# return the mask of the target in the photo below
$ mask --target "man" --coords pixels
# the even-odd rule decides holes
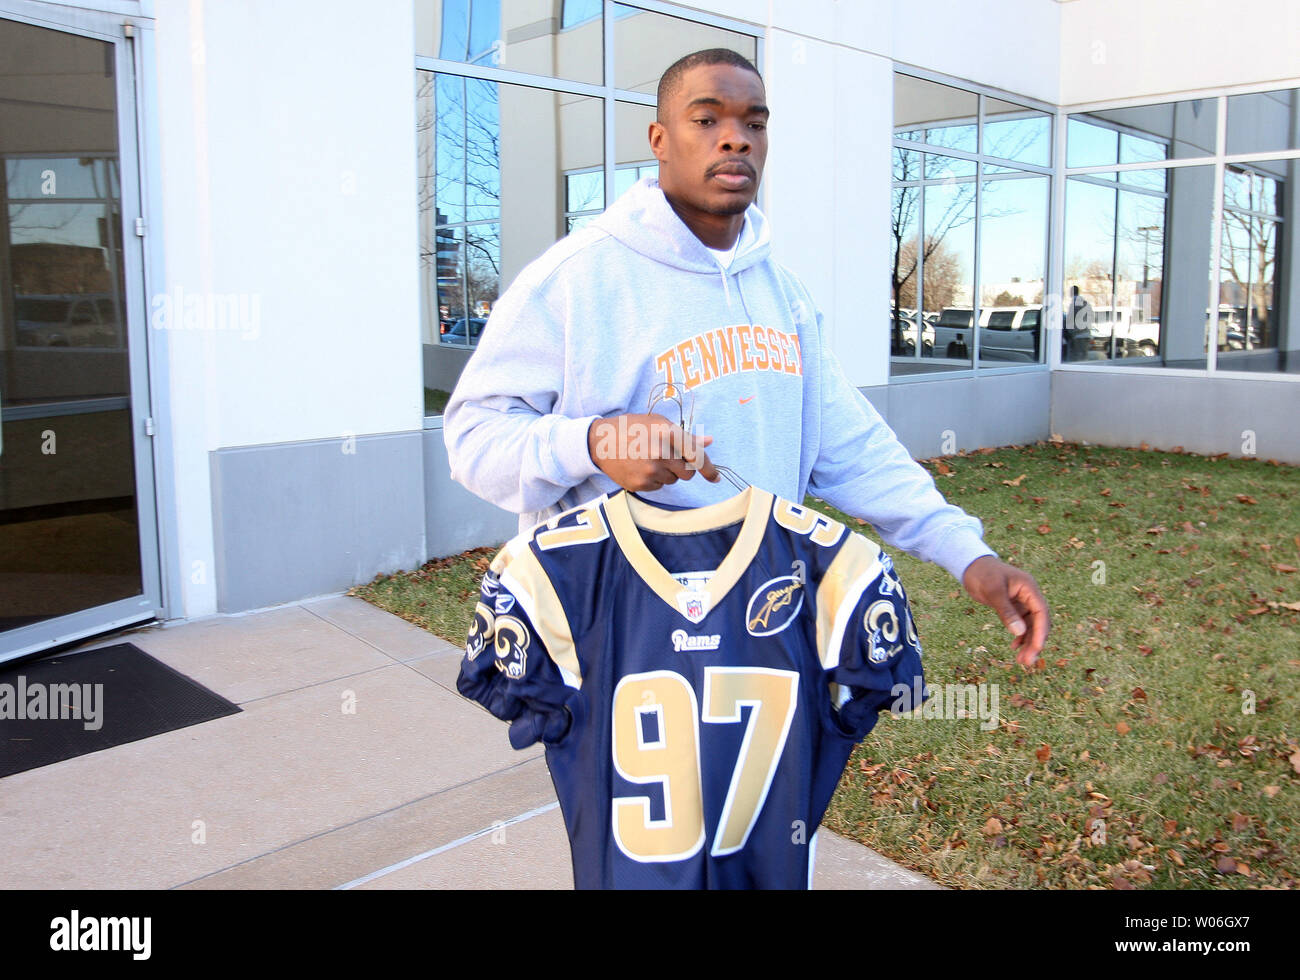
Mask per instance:
[[[1090,358],[1094,317],[1092,305],[1081,296],[1078,285],[1072,285],[1071,290],[1071,300],[1066,315],[1063,342],[1062,361],[1069,362],[1086,360]]]
[[[452,477],[480,496],[521,515],[520,531],[619,486],[670,505],[703,506],[735,494],[703,449],[709,445],[743,480],[799,503],[807,491],[871,523],[887,543],[945,567],[976,600],[993,608],[1012,633],[1017,660],[1029,667],[1042,649],[1049,628],[1047,606],[1032,576],[1000,561],[982,540],[982,524],[947,502],[861,393],[849,383],[823,339],[821,314],[799,278],[770,259],[771,227],[754,203],[767,153],[765,89],[755,67],[733,51],[710,48],[672,64],[660,80],[657,119],[649,127],[649,144],[659,164],[658,178],[643,178],[590,224],[560,241],[524,269],[499,301],[443,415]],[[711,434],[696,437],[672,404],[669,420],[646,404],[656,386],[678,397],[695,424]]]

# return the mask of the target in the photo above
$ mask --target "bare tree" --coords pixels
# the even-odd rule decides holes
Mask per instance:
[[[1277,221],[1267,213],[1273,210],[1277,185],[1275,178],[1239,169],[1232,176],[1237,179],[1225,180],[1224,223],[1221,269],[1235,286],[1234,306],[1243,307],[1241,328],[1244,346],[1249,349],[1255,346],[1252,334],[1257,321],[1260,326],[1260,346],[1269,346],[1272,340],[1272,311],[1276,270]]]

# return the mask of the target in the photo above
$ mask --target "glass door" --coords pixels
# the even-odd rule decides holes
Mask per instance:
[[[6,68],[0,74],[0,661],[151,617],[160,605],[150,438],[144,433],[148,402],[143,323],[142,242],[134,230],[139,211],[135,145],[133,43],[107,33],[122,30],[105,18],[105,38],[72,32],[14,20],[0,7],[0,44]]]

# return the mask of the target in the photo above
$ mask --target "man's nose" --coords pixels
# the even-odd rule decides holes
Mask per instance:
[[[719,135],[719,148],[728,152],[750,152],[751,144],[748,131],[741,125],[734,125],[725,128]]]

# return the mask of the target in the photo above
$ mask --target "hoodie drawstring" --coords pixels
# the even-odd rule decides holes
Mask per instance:
[[[751,315],[749,314],[743,293],[743,287],[741,277],[741,272],[736,272],[738,290],[740,297],[746,321],[752,324],[753,322]]]
[[[727,269],[719,265],[721,275],[724,288],[724,294],[728,308],[732,306],[729,288],[729,281],[731,274]],[[738,291],[746,320],[751,323],[753,322],[748,310],[743,293],[743,287],[741,279],[741,272],[736,272],[735,276],[737,280]]]

